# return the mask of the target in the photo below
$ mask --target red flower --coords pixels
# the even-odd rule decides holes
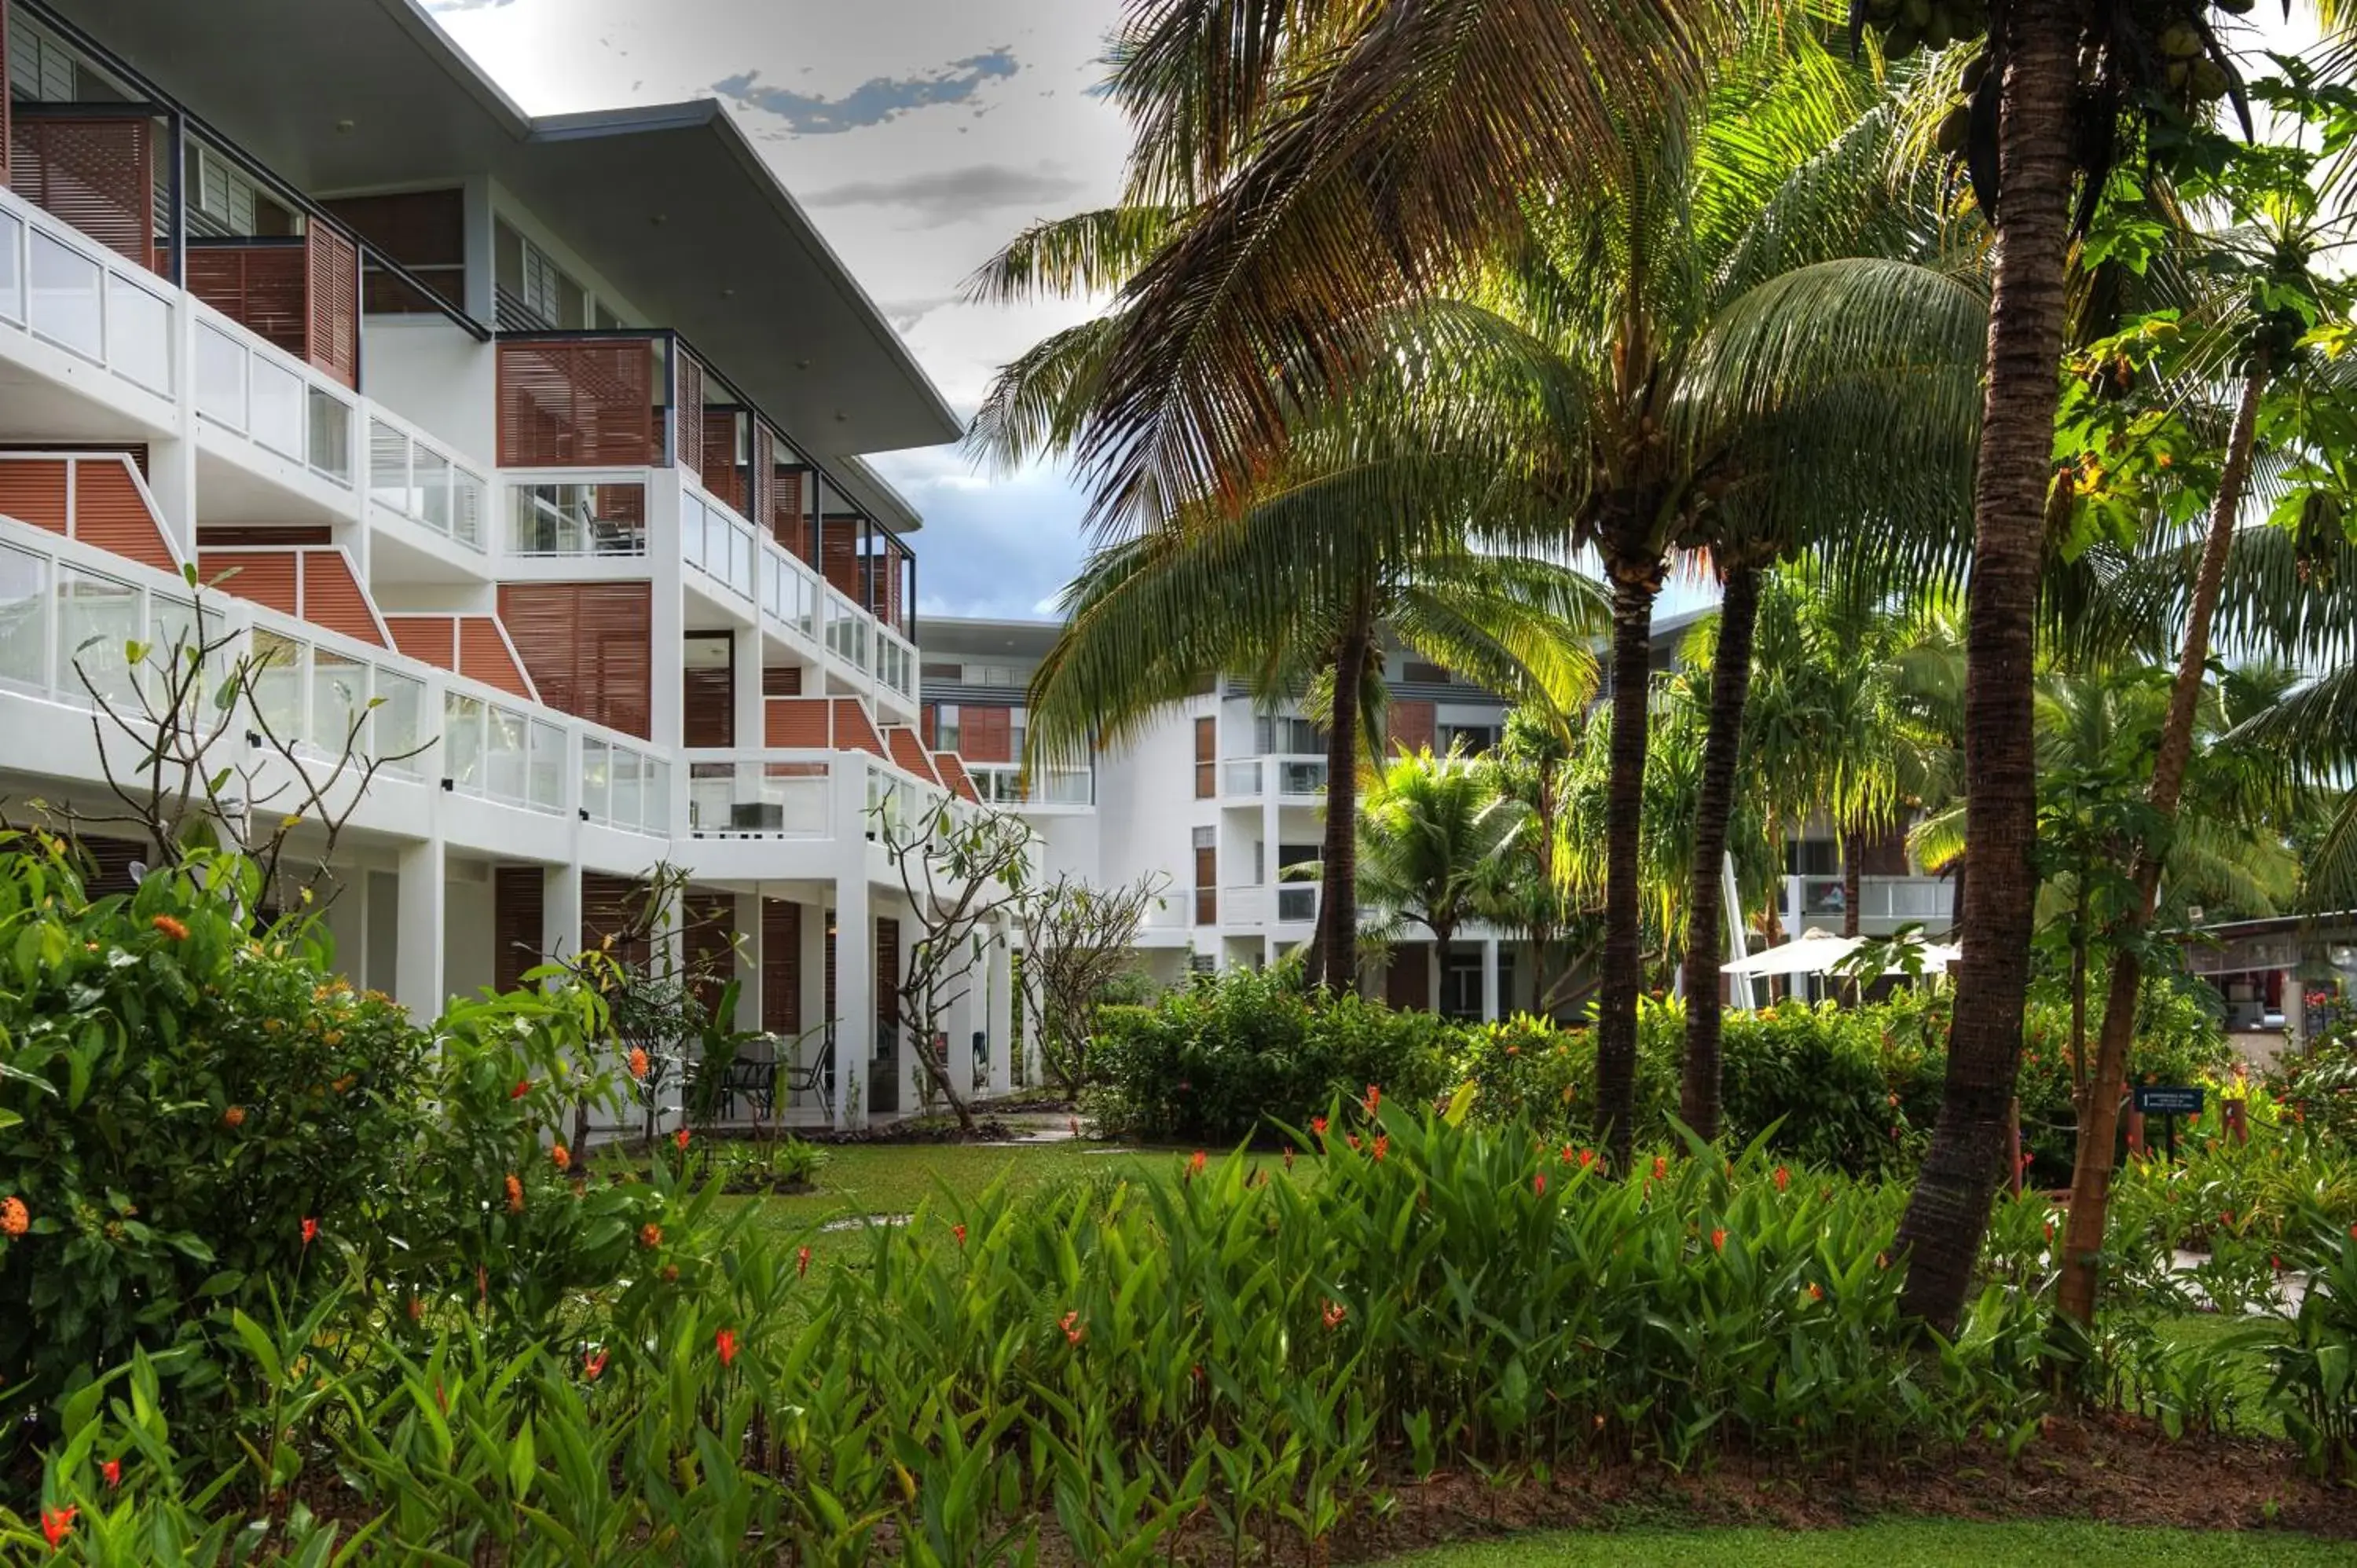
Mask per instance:
[[[1380,1134],[1374,1139],[1372,1148],[1372,1157],[1377,1161],[1382,1161],[1387,1155],[1389,1141],[1387,1134]]]
[[[1329,1124],[1326,1116],[1314,1116],[1311,1121],[1311,1128],[1313,1134],[1321,1138],[1326,1135]]]
[[[1371,1082],[1367,1087],[1362,1105],[1365,1114],[1372,1119],[1378,1113],[1382,1097],[1379,1086]]]
[[[1575,1152],[1572,1145],[1566,1144],[1561,1148],[1559,1155],[1559,1162],[1567,1165],[1573,1161]]]
[[[1357,1133],[1347,1134],[1347,1142],[1350,1148],[1354,1152],[1358,1151],[1361,1146],[1361,1141]]]
[[[529,1093],[532,1086],[529,1078],[518,1080],[511,1090],[510,1097],[511,1101],[522,1099]]]
[[[662,1232],[658,1223],[649,1222],[641,1226],[638,1238],[640,1247],[651,1250],[660,1247],[662,1241]]]
[[[1583,1170],[1589,1168],[1596,1163],[1597,1155],[1594,1150],[1584,1148],[1578,1151],[1579,1165]]]
[[[715,1342],[719,1358],[724,1368],[732,1364],[737,1350],[737,1334],[731,1328],[721,1328],[716,1334]]]
[[[1329,1300],[1325,1303],[1321,1316],[1324,1326],[1329,1331],[1338,1328],[1348,1316],[1348,1307],[1340,1303]]]
[[[1711,1236],[1711,1240],[1715,1251],[1723,1251],[1728,1232],[1722,1228],[1713,1230]]]
[[[225,1110],[221,1119],[224,1126],[233,1131],[241,1127],[246,1120],[246,1112],[242,1106],[231,1105]]]
[[[952,1226],[952,1233],[958,1245],[962,1248],[965,1245],[967,1235],[967,1227],[961,1223]]]
[[[59,1549],[63,1541],[70,1532],[79,1511],[76,1507],[68,1506],[55,1510],[44,1508],[41,1511],[41,1525],[43,1533],[53,1552]]]
[[[101,1465],[101,1474],[109,1490],[119,1487],[121,1478],[121,1461],[111,1459]]]
[[[811,1260],[811,1249],[806,1244],[797,1250],[797,1272],[799,1277],[806,1274]]]
[[[1654,1179],[1664,1179],[1668,1172],[1668,1163],[1665,1155],[1655,1155],[1652,1162],[1652,1176]]]
[[[1788,1169],[1780,1165],[1772,1173],[1772,1179],[1777,1189],[1780,1193],[1789,1190],[1791,1177]]]
[[[176,941],[185,941],[190,934],[188,926],[173,917],[160,914],[151,919],[152,928]]]
[[[1203,1151],[1198,1150],[1191,1155],[1187,1164],[1187,1176],[1189,1180],[1204,1172],[1207,1165],[1207,1155]]]
[[[1824,1297],[1824,1293],[1820,1284],[1813,1282],[1809,1284],[1807,1293],[1811,1301],[1822,1301]]]
[[[584,1371],[587,1380],[594,1381],[600,1377],[608,1363],[609,1352],[601,1348],[585,1358]]]
[[[307,1248],[316,1240],[320,1229],[318,1220],[313,1217],[304,1217],[301,1221],[301,1238],[303,1246]]]
[[[12,1196],[0,1200],[0,1235],[16,1238],[25,1235],[29,1228],[29,1211],[20,1197]],[[2357,1234],[2357,1227],[2352,1227],[2352,1234]]]
[[[690,1130],[683,1126],[675,1133],[673,1139],[676,1147],[683,1152],[688,1148],[691,1139]]]
[[[1533,1180],[1533,1187],[1535,1194],[1544,1195],[1546,1185],[1545,1175],[1543,1169],[1534,1173]]]
[[[1086,1333],[1085,1326],[1080,1322],[1080,1315],[1076,1309],[1067,1312],[1059,1321],[1059,1325],[1071,1345],[1076,1346],[1082,1342]]]

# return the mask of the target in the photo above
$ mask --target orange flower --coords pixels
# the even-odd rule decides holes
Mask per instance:
[[[1059,1325],[1071,1345],[1076,1346],[1082,1342],[1086,1333],[1085,1326],[1080,1323],[1080,1315],[1077,1310],[1071,1310],[1063,1315]]]
[[[634,1047],[629,1055],[628,1067],[630,1076],[635,1079],[644,1079],[649,1071],[649,1059],[644,1048]]]
[[[246,1111],[241,1106],[231,1105],[224,1112],[221,1119],[224,1126],[233,1131],[242,1126],[246,1119]]]
[[[176,941],[185,941],[190,935],[188,929],[185,924],[171,916],[159,914],[152,918],[151,927]]]
[[[1389,1141],[1387,1134],[1380,1134],[1374,1139],[1372,1148],[1372,1157],[1377,1161],[1382,1161],[1387,1155]]]
[[[1715,1251],[1723,1251],[1726,1240],[1728,1233],[1725,1229],[1719,1228],[1713,1230],[1711,1234],[1711,1240]]]
[[[691,1137],[689,1130],[683,1126],[675,1133],[673,1141],[677,1148],[683,1152],[688,1148]]]
[[[1781,1193],[1788,1190],[1791,1179],[1789,1170],[1781,1165],[1773,1171],[1773,1180],[1777,1190]]]
[[[1382,1097],[1379,1086],[1371,1082],[1367,1087],[1365,1095],[1362,1104],[1365,1114],[1372,1119],[1378,1113]]]
[[[522,1213],[524,1208],[524,1190],[519,1178],[514,1173],[509,1173],[504,1178],[507,1208],[511,1213]]]
[[[40,1517],[43,1533],[53,1552],[60,1549],[63,1541],[70,1532],[78,1514],[78,1508],[71,1506],[57,1509],[42,1509]]]
[[[303,1246],[307,1248],[317,1240],[320,1229],[318,1220],[313,1217],[304,1217],[301,1221],[301,1235]]]
[[[958,1246],[962,1248],[965,1245],[967,1235],[967,1227],[961,1223],[952,1226],[952,1233]]]
[[[1819,1283],[1813,1282],[1809,1284],[1807,1293],[1810,1299],[1813,1302],[1823,1301],[1824,1294],[1822,1287]]]
[[[1356,1133],[1346,1135],[1349,1147],[1354,1152],[1358,1151],[1361,1146],[1361,1139]]]
[[[571,1156],[568,1148],[560,1143],[554,1145],[551,1151],[551,1158],[555,1168],[562,1173],[570,1169]]]
[[[601,1376],[608,1361],[608,1352],[601,1348],[585,1358],[584,1371],[587,1380],[595,1381]]]
[[[715,1338],[716,1348],[723,1367],[732,1365],[737,1350],[737,1336],[734,1330],[726,1328],[717,1330]]]
[[[811,1249],[806,1244],[797,1250],[797,1273],[799,1277],[806,1274],[811,1260]]]
[[[1657,1155],[1653,1157],[1652,1173],[1654,1179],[1664,1179],[1668,1172],[1668,1163],[1665,1155]]]
[[[102,1463],[101,1469],[102,1476],[109,1490],[119,1487],[121,1477],[121,1461],[112,1459]]]
[[[1204,1173],[1207,1164],[1207,1156],[1204,1151],[1199,1150],[1192,1154],[1188,1162],[1186,1174],[1189,1180]]]
[[[510,1097],[511,1101],[522,1099],[529,1093],[532,1086],[530,1079],[518,1079],[511,1091]]]
[[[1596,1162],[1598,1156],[1593,1150],[1584,1148],[1578,1151],[1578,1163],[1583,1170],[1591,1167]]]
[[[644,1249],[652,1250],[661,1246],[662,1240],[662,1232],[659,1225],[649,1222],[641,1226],[638,1238],[640,1245]]]
[[[1321,1138],[1326,1135],[1329,1124],[1326,1116],[1314,1116],[1311,1121],[1311,1128],[1313,1134]]]
[[[1348,1316],[1348,1307],[1340,1303],[1329,1300],[1324,1305],[1321,1316],[1324,1326],[1329,1332],[1339,1326]]]

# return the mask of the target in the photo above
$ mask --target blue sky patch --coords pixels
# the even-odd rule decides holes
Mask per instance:
[[[914,109],[970,102],[986,81],[1015,76],[1019,67],[1010,48],[1004,47],[955,61],[929,73],[905,78],[875,77],[837,99],[760,84],[759,70],[745,71],[713,83],[714,91],[749,108],[780,116],[796,134],[834,134],[887,123]]]

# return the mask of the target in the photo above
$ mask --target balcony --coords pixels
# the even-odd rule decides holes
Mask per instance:
[[[1093,769],[1084,766],[1060,766],[1026,770],[1020,764],[978,762],[961,758],[980,799],[985,803],[1023,807],[1085,807],[1093,804]]]
[[[831,836],[832,773],[839,757],[827,752],[718,752],[697,750],[685,754],[689,776],[689,830],[695,837],[749,836],[822,838]]]
[[[1326,791],[1328,763],[1324,757],[1275,756],[1230,759],[1222,765],[1222,791],[1223,797],[1239,800],[1257,799],[1272,788],[1280,798],[1321,799]]]
[[[177,291],[145,266],[126,258],[13,190],[0,189],[0,322],[32,339],[110,372],[126,385],[163,399],[173,396]]]
[[[335,488],[349,490],[353,483],[353,438],[356,398],[329,375],[290,357],[281,349],[198,301],[194,341],[194,387],[196,412],[207,424],[307,470]]]
[[[382,411],[372,409],[369,424],[369,499],[371,506],[479,554],[484,551],[482,518],[487,485],[484,477],[411,425]]]
[[[1936,931],[1945,929],[1952,921],[1953,886],[1948,879],[1932,876],[1865,876],[1859,878],[1860,926],[1869,934],[1885,935],[1908,923],[1921,924]],[[1781,912],[1788,931],[1796,934],[1811,924],[1840,923],[1846,917],[1844,879],[1837,876],[1786,876]]]
[[[323,224],[313,223],[299,236],[196,237],[187,241],[184,266],[189,294],[295,359],[313,367],[350,390],[359,385],[359,249],[351,239]]]

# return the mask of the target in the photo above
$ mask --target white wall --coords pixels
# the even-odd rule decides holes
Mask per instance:
[[[453,455],[477,465],[490,465],[496,457],[496,347],[480,342],[438,316],[373,316],[363,324],[363,376],[368,396],[455,449]],[[368,449],[365,431],[355,435],[363,473]]]

